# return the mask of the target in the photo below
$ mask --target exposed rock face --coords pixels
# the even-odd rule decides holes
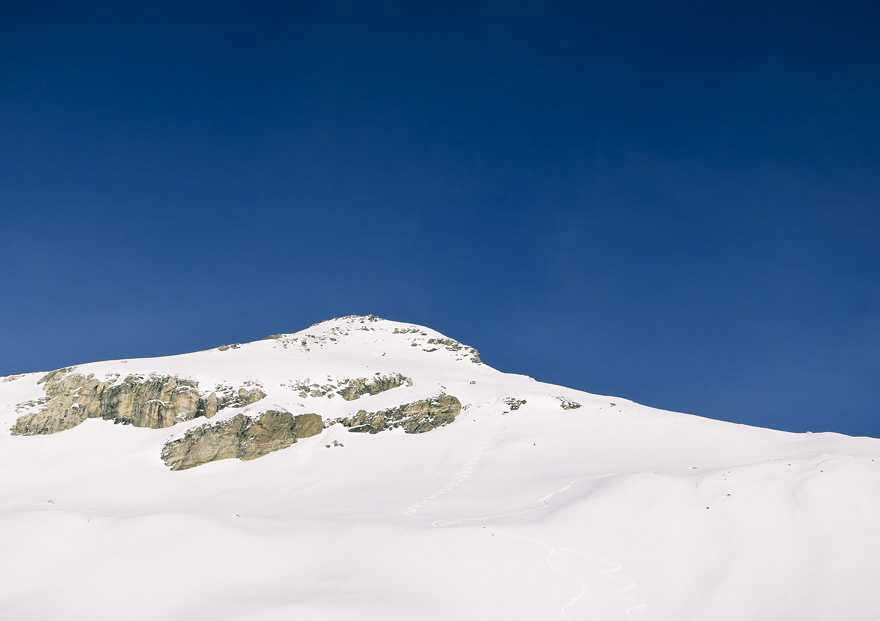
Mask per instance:
[[[203,415],[208,418],[212,418],[220,409],[229,408],[244,407],[252,404],[266,397],[266,393],[257,387],[247,388],[242,387],[236,392],[233,387],[229,386],[218,385],[217,390],[209,395],[200,402],[198,415]]]
[[[204,425],[188,430],[184,436],[165,445],[161,455],[164,462],[174,470],[183,470],[221,459],[234,458],[250,460],[290,446],[300,438],[318,435],[323,429],[323,421],[318,414],[303,414],[295,416],[287,411],[268,410],[255,419],[242,413],[215,424]]]
[[[59,379],[63,375],[71,371],[76,367],[65,367],[50,372],[45,375],[36,382],[40,384],[49,382],[50,383]]]
[[[374,434],[385,430],[402,427],[406,433],[423,433],[433,429],[453,422],[461,410],[461,403],[455,396],[441,394],[429,399],[418,401],[393,408],[374,412],[359,411],[353,416],[336,420],[348,428],[350,432],[362,432]]]
[[[377,376],[371,379],[363,378],[348,380],[342,388],[336,391],[342,398],[348,401],[352,401],[366,394],[373,395],[398,387],[405,384],[408,386],[413,386],[413,380],[398,373],[390,376]]]
[[[290,387],[297,391],[301,398],[326,396],[331,398],[338,394],[347,401],[352,401],[364,395],[374,395],[403,385],[410,386],[414,385],[412,379],[397,373],[388,376],[380,375],[370,378],[347,379],[323,384],[312,383],[308,380],[290,383]]]
[[[35,435],[56,433],[76,426],[88,418],[101,418],[139,427],[163,428],[200,416],[212,417],[221,408],[230,406],[237,407],[255,402],[266,395],[259,389],[240,389],[238,393],[220,398],[214,392],[206,398],[202,397],[195,381],[173,376],[147,376],[129,375],[120,384],[112,377],[102,382],[92,375],[70,374],[70,368],[51,372],[41,379],[48,399],[41,410],[21,416],[11,430],[14,435]]]
[[[556,397],[560,402],[562,409],[567,410],[577,409],[582,407],[580,403],[563,397]]]
[[[469,356],[472,363],[481,364],[480,354],[475,348],[467,346],[455,340],[447,338],[430,338],[426,341],[428,345],[442,345],[447,351],[456,352],[463,352],[465,357]],[[424,351],[429,352],[437,351],[436,347],[424,350]]]
[[[501,400],[510,408],[511,411],[515,411],[527,403],[525,399],[519,399],[512,397],[508,397]]]

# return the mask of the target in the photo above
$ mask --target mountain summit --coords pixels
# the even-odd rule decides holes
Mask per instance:
[[[401,427],[406,433],[422,433],[452,422],[462,409],[460,398],[447,394],[449,385],[462,396],[474,398],[476,379],[500,375],[482,364],[476,350],[423,327],[382,320],[372,315],[346,317],[323,322],[296,334],[279,334],[254,343],[224,345],[214,350],[164,358],[89,364],[60,369],[18,384],[32,388],[14,408],[19,415],[11,430],[14,435],[44,435],[65,431],[93,417],[153,429],[174,427],[184,435],[167,443],[162,452],[163,460],[176,471],[224,458],[253,459],[293,444],[299,438],[313,436],[337,422],[353,432],[377,433]]]
[[[302,331],[180,356],[102,362],[0,378],[0,492],[0,617],[11,619],[466,619],[800,619],[877,619],[880,599],[872,587],[880,578],[880,441],[828,433],[790,434],[658,410],[615,397],[598,396],[495,370],[482,363],[477,350],[423,326],[353,315],[320,323]]]

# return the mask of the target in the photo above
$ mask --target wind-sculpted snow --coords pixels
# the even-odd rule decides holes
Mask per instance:
[[[353,315],[317,324],[297,333],[167,358],[119,360],[0,378],[0,430],[26,425],[23,431],[46,429],[37,435],[0,434],[0,619],[47,621],[182,621],[205,617],[219,621],[342,620],[539,620],[823,621],[880,619],[880,446],[879,440],[828,433],[790,434],[674,413],[503,373],[475,361],[470,348],[427,327]],[[133,377],[131,392],[159,390],[143,408],[160,428],[115,425],[81,414],[88,397],[125,385]],[[37,417],[55,399],[74,425]]]

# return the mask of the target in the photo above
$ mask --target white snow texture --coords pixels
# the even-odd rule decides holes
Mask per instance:
[[[615,397],[599,396],[503,373],[476,362],[469,348],[436,342],[447,337],[427,328],[367,317],[347,317],[318,324],[304,331],[237,346],[177,356],[78,365],[74,372],[93,375],[172,374],[194,379],[202,386],[260,384],[268,397],[247,407],[223,409],[214,420],[276,408],[321,414],[325,419],[386,408],[444,393],[458,397],[464,408],[453,423],[426,433],[351,433],[339,424],[254,461],[223,460],[174,473],[159,459],[163,444],[206,422],[202,417],[164,429],[137,428],[96,419],[53,435],[13,436],[8,432],[22,412],[16,405],[43,397],[42,372],[0,379],[0,620],[167,621],[386,620],[722,620],[877,621],[880,611],[880,440],[828,433],[793,434],[658,410]],[[377,375],[405,374],[414,383],[353,400],[299,395],[294,382],[321,384]]]

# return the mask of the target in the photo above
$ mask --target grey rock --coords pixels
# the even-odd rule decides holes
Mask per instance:
[[[251,460],[290,446],[300,438],[318,435],[323,429],[323,421],[318,414],[306,414],[294,415],[284,410],[269,410],[254,418],[242,413],[215,424],[207,424],[188,430],[182,438],[167,443],[160,454],[164,462],[173,470],[183,470],[221,459],[234,458],[242,460]]]
[[[429,338],[427,341],[428,344],[440,345],[444,346],[446,350],[453,352],[463,352],[464,358],[469,357],[470,361],[477,364],[481,364],[480,354],[476,349],[449,338]],[[423,351],[432,352],[438,348],[431,348]]]
[[[455,396],[443,394],[428,399],[418,401],[392,408],[375,412],[369,412],[361,410],[351,417],[341,418],[334,421],[342,424],[352,432],[373,434],[393,428],[403,428],[406,433],[423,433],[452,422],[461,410],[461,403]]]
[[[43,384],[41,383],[51,382],[59,378],[63,375],[73,370],[75,367],[65,367],[50,372],[45,375],[37,381],[37,384]]]
[[[38,435],[55,433],[74,427],[89,418],[100,418],[139,427],[163,428],[201,416],[212,417],[223,407],[240,407],[253,403],[266,396],[260,388],[241,389],[236,393],[219,397],[213,392],[206,398],[198,391],[198,382],[174,376],[152,376],[129,375],[119,384],[114,377],[101,382],[92,375],[72,374],[69,368],[51,372],[41,379],[47,400],[36,402],[43,409],[20,416],[10,431],[15,435]]]
[[[347,380],[344,386],[335,392],[347,401],[352,401],[364,395],[374,395],[403,385],[412,386],[413,380],[398,373],[388,376],[384,376],[380,375],[370,379],[366,378],[362,378]]]
[[[297,391],[301,398],[316,397],[325,397],[332,398],[337,394],[347,401],[351,401],[365,395],[374,395],[404,385],[413,386],[413,380],[399,373],[388,375],[377,375],[371,378],[344,379],[334,383],[331,381],[323,384],[311,383],[309,379],[289,383],[290,388]]]
[[[217,396],[216,392],[211,392],[209,396],[203,401],[203,415],[207,418],[211,418],[216,415],[221,403]]]
[[[564,410],[568,410],[577,409],[583,406],[579,403],[564,397],[556,397],[560,401],[560,405]]]

